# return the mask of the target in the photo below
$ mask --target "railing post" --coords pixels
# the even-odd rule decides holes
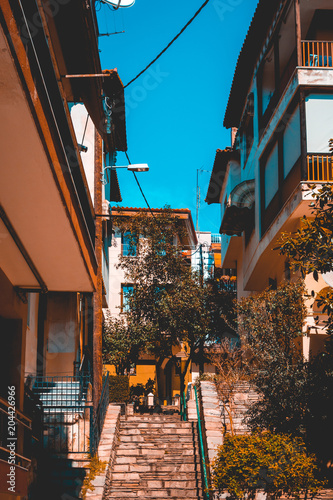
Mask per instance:
[[[202,463],[204,478],[204,491],[206,500],[209,500],[209,491],[207,473],[205,456],[202,433],[201,420],[199,406],[197,391],[197,388],[195,384],[194,386],[195,396],[198,421],[198,427],[199,439],[201,455]]]
[[[93,406],[91,406],[89,407],[90,411],[90,431],[89,435],[90,437],[89,442],[89,446],[90,450],[89,451],[91,458],[94,457],[95,453],[95,436],[94,427],[95,429],[94,420],[94,411]]]

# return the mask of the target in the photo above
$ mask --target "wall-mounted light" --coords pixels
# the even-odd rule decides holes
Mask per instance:
[[[130,165],[120,166],[116,165],[112,166],[107,166],[103,168],[103,177],[102,181],[104,185],[105,184],[110,181],[109,180],[108,175],[108,170],[115,170],[119,168],[125,168],[130,171],[135,172],[145,172],[149,171],[149,167],[148,164],[128,164]],[[104,177],[104,172],[106,172],[107,180]]]

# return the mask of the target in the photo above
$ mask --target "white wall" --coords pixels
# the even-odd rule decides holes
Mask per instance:
[[[201,260],[200,245],[202,245],[203,274],[204,279],[207,279],[211,276],[210,271],[214,263],[214,258],[213,254],[211,250],[211,232],[201,232],[196,232],[198,241],[198,244],[196,248],[191,250],[192,254],[191,263],[193,269],[199,273],[201,269]]]
[[[126,282],[124,275],[124,271],[121,269],[116,267],[119,261],[119,257],[121,253],[121,233],[116,230],[116,232],[112,239],[112,244],[109,250],[109,309],[113,317],[120,315],[121,295],[121,284]]]
[[[323,94],[320,95],[312,94],[306,98],[305,107],[306,105],[306,125],[307,147],[307,151],[310,153],[318,153],[322,152],[325,153],[329,152],[329,147],[328,140],[333,137],[333,95]]]
[[[92,121],[90,117],[87,119],[88,113],[84,105],[80,103],[72,104],[70,111],[73,124],[78,144],[84,145],[88,148],[87,152],[81,152],[81,157],[85,172],[92,202],[94,203],[94,159],[95,129]],[[85,133],[84,132],[86,124],[87,122],[87,127]],[[84,140],[82,141],[84,135]]]

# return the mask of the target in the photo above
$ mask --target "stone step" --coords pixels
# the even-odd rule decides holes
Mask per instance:
[[[122,431],[119,435],[120,440],[128,441],[137,439],[138,441],[142,441],[142,439],[158,441],[158,442],[162,441],[173,442],[185,442],[189,441],[193,439],[193,433],[181,434],[177,434],[173,433],[171,434],[167,434],[162,431],[159,433],[155,433],[143,432],[132,434],[134,433],[129,433]],[[197,436],[194,437],[197,439]]]
[[[177,500],[180,498],[186,498],[186,500],[203,500],[204,497],[202,495],[193,493],[191,494],[187,493],[188,496],[182,497],[177,495],[176,497],[172,497],[165,495],[161,494],[160,489],[158,496],[151,496],[146,493],[146,490],[140,491],[128,492],[127,490],[123,491],[115,490],[117,491],[112,491],[108,494],[107,498],[114,500],[124,500],[124,494],[128,498],[133,498],[143,500],[146,498],[155,498],[159,500]]]
[[[158,419],[143,419],[133,420],[133,417],[127,417],[127,419],[121,421],[122,428],[127,427],[139,428],[142,427],[157,427],[161,426],[165,427],[182,428],[188,428],[192,427],[192,422],[176,420]]]
[[[199,489],[188,488],[188,489],[183,488],[177,489],[174,488],[170,489],[168,488],[163,490],[157,489],[144,488],[136,490],[129,491],[123,488],[115,489],[111,488],[108,493],[107,498],[118,499],[124,500],[124,497],[131,498],[139,498],[143,500],[147,498],[156,498],[160,500],[168,499],[166,500],[174,499],[178,500],[182,498],[197,500],[204,498],[200,493]]]
[[[164,478],[178,477],[182,474],[186,474],[186,478],[193,480],[193,479],[201,477],[200,469],[194,464],[183,464],[157,467],[152,464],[150,465],[141,465],[119,464],[115,464],[113,468],[113,473],[138,473],[142,477],[146,478],[151,476]]]
[[[121,419],[115,460],[105,498],[111,500],[121,500],[134,498],[140,500],[150,499],[167,500],[199,500],[203,499],[202,492],[202,482],[198,438],[196,425],[190,422],[181,422],[178,416],[160,415],[135,415]]]
[[[202,488],[202,483],[198,480],[174,479],[166,480],[162,480],[159,478],[154,478],[148,479],[141,479],[137,481],[131,480],[126,481],[126,486],[132,490],[147,488],[148,489],[154,488],[162,490],[171,489],[191,489]],[[124,484],[124,479],[120,480],[114,479],[112,476],[112,489],[123,488]]]
[[[179,453],[186,449],[193,449],[194,443],[190,441],[177,443],[173,441],[169,442],[165,441],[155,442],[143,440],[133,440],[125,441],[121,440],[118,445],[118,449],[141,449],[148,448],[152,450],[159,450],[170,449],[170,451],[175,451]]]
[[[164,464],[170,466],[170,462],[175,465],[188,464],[200,463],[200,457],[196,455],[185,456],[178,458],[174,455],[162,455],[159,457],[147,455],[134,456],[126,455],[121,455],[117,454],[116,459],[116,464],[128,464],[132,465],[136,464],[141,465],[145,465],[158,464],[159,468],[165,462]]]

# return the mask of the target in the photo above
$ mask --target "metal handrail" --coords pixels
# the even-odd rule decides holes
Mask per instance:
[[[209,491],[207,473],[205,455],[203,443],[202,429],[201,424],[201,420],[199,408],[198,397],[197,392],[197,388],[194,384],[194,388],[196,403],[197,414],[198,420],[198,427],[199,439],[201,455],[202,464],[204,477],[205,493],[206,500],[209,500]]]
[[[180,396],[180,416],[182,421],[186,421],[186,401],[185,390]]]
[[[107,409],[109,402],[109,372],[106,372],[103,378],[103,382],[101,394],[100,398],[94,418],[93,418],[93,413],[91,413],[90,438],[90,455],[93,457],[97,452],[100,439]]]

